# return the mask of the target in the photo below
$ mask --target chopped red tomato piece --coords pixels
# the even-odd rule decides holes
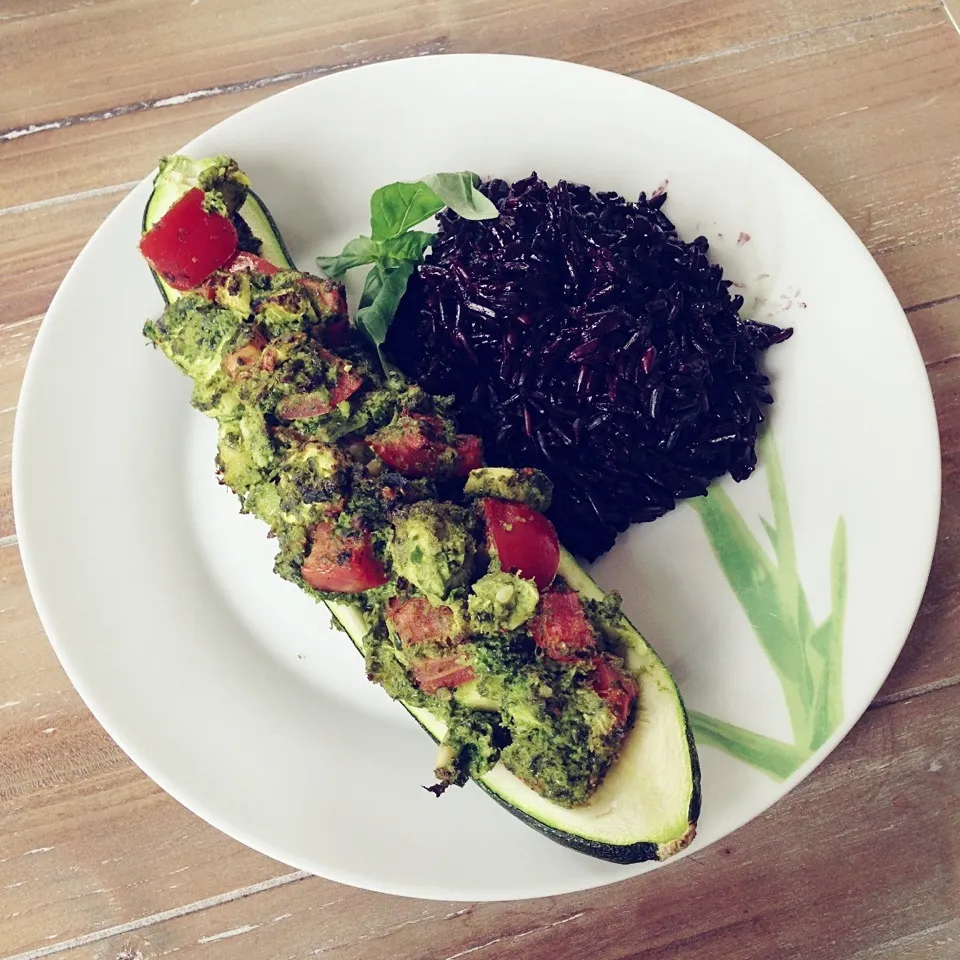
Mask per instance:
[[[361,531],[343,533],[336,531],[333,523],[323,522],[316,525],[310,553],[301,569],[302,576],[309,585],[319,590],[347,593],[357,593],[383,585],[388,581],[383,565],[376,557],[367,534]]]
[[[411,669],[417,684],[424,692],[433,694],[442,688],[456,688],[475,679],[476,675],[471,665],[460,663],[455,657],[443,658],[424,659],[412,665]]]
[[[376,455],[390,467],[407,477],[413,478],[431,476],[437,472],[441,454],[448,448],[442,437],[443,423],[438,417],[411,413],[402,415],[397,422],[382,428],[370,438],[369,443]]]
[[[334,406],[346,400],[350,397],[359,389],[363,382],[362,377],[352,370],[343,369],[340,373],[337,381],[331,394],[331,401]]]
[[[616,718],[618,725],[625,726],[638,693],[638,685],[636,679],[625,670],[605,657],[596,657],[593,662],[594,669],[591,676],[593,689],[604,701]]]
[[[322,316],[335,316],[342,317],[345,323],[348,311],[344,285],[328,279],[317,278],[307,274],[297,276],[297,281],[307,292]]]
[[[247,251],[239,251],[221,268],[227,272],[234,273],[244,271],[250,271],[268,275],[279,273],[280,268],[267,260]]]
[[[546,590],[556,575],[559,563],[559,543],[556,532],[551,522],[542,514],[523,503],[484,498],[479,502],[487,526],[488,548],[497,555],[504,571],[518,574],[526,579],[533,579],[540,590]]]
[[[197,187],[185,193],[141,239],[139,247],[142,254],[155,271],[173,288],[184,291],[198,287],[209,274],[220,268],[231,259],[237,250],[238,238],[237,231],[229,219],[216,212],[209,212],[204,209],[204,192]]]
[[[260,361],[268,342],[258,327],[248,342],[225,356],[222,361],[222,368],[226,374],[236,381],[250,376],[250,369]]]
[[[460,434],[456,436],[454,446],[458,454],[455,476],[466,476],[472,470],[477,469],[483,466],[483,459],[482,442],[479,436],[467,434]]]
[[[331,391],[312,391],[284,397],[277,405],[277,415],[280,419],[288,421],[304,419],[327,414],[334,408]]]
[[[388,601],[385,615],[405,647],[425,643],[446,643],[457,639],[457,623],[453,612],[448,606],[434,606],[425,597],[414,597],[404,600],[395,596]]]
[[[363,382],[363,378],[351,370],[341,370],[336,383],[330,391],[313,391],[292,395],[284,398],[277,404],[277,415],[280,419],[289,421],[314,417],[330,413],[337,405],[350,397],[359,389]]]
[[[472,435],[457,435],[452,444],[445,440],[443,434],[444,422],[437,416],[405,412],[393,423],[381,429],[368,441],[377,456],[393,469],[409,478],[433,476],[466,476],[469,471],[482,465],[482,451],[480,438]]]
[[[598,641],[595,629],[586,617],[578,594],[571,591],[546,593],[542,596],[538,613],[531,621],[531,629],[535,643],[548,656],[561,660],[574,658],[578,655],[594,650]]]

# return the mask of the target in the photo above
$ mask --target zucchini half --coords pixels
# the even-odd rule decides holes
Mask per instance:
[[[480,787],[520,819],[557,842],[594,857],[622,864],[665,859],[687,847],[694,837],[701,804],[700,771],[695,744],[681,697],[667,668],[627,618],[623,616],[609,628],[611,641],[621,650],[640,687],[635,721],[625,740],[619,757],[587,804],[572,808],[563,807],[537,794],[501,764],[477,780]],[[269,211],[251,190],[238,212],[263,245],[262,256],[279,267],[295,267]],[[159,173],[144,212],[143,229],[145,233],[193,183],[180,166],[175,177]],[[327,606],[346,631],[361,654],[370,625],[362,608],[345,601],[326,601]],[[561,548],[559,575],[585,598],[602,599],[604,594],[567,551]],[[437,743],[446,734],[445,722],[425,708],[403,705]],[[181,296],[154,273],[159,288],[167,304]],[[195,161],[191,166],[197,173],[224,158]]]
[[[500,763],[477,781],[480,787],[520,819],[560,843],[600,859],[627,864],[650,860],[663,860],[685,848],[694,839],[701,801],[699,764],[694,740],[679,692],[667,668],[624,615],[611,630],[611,637],[639,682],[637,715],[617,760],[587,804],[570,809],[541,797]],[[601,600],[605,594],[562,547],[558,574],[583,597]],[[370,627],[361,609],[348,603],[328,602],[328,607],[347,632],[362,655],[364,638]],[[426,709],[403,705],[438,744],[447,733],[444,721]]]

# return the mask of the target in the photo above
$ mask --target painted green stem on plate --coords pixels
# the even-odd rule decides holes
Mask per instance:
[[[809,657],[816,676],[816,695],[813,711],[813,732],[811,745],[815,750],[828,739],[843,718],[842,673],[842,641],[846,606],[847,560],[846,525],[842,517],[837,520],[831,551],[831,611],[825,622],[812,632],[809,642]]]
[[[810,752],[791,744],[756,733],[696,711],[689,711],[688,715],[691,721],[696,739],[700,742],[720,748],[751,764],[778,781],[786,778],[810,757]]]
[[[831,612],[821,624],[815,625],[804,589],[799,579],[795,540],[781,463],[772,432],[767,430],[759,443],[773,510],[773,522],[760,520],[774,550],[772,560],[723,489],[714,486],[707,496],[691,501],[721,568],[778,677],[788,709],[794,741],[791,745],[696,712],[691,712],[695,733],[701,740],[742,759],[780,780],[791,773],[828,739],[843,719],[842,641],[845,618],[848,568],[846,525],[842,516],[837,520],[830,556]]]
[[[692,502],[699,515],[714,552],[764,651],[778,675],[786,700],[795,743],[808,743],[811,739],[813,691],[812,680],[795,622],[782,604],[778,569],[768,557],[723,489],[716,487],[706,497]]]

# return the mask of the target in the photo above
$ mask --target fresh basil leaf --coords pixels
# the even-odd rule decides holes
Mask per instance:
[[[341,280],[347,271],[355,267],[375,262],[380,254],[380,245],[369,237],[361,235],[349,241],[344,247],[341,253],[335,256],[320,256],[315,259],[318,267],[332,279]]]
[[[372,305],[378,295],[383,283],[383,268],[380,263],[376,263],[368,273],[365,282],[358,305],[358,311]]]
[[[378,349],[386,340],[388,329],[406,289],[408,281],[415,268],[415,263],[406,260],[393,267],[385,268],[379,263],[374,266],[367,278],[356,317],[356,324]]]
[[[475,173],[466,172],[433,174],[421,181],[392,183],[378,189],[371,197],[371,235],[358,237],[348,243],[336,257],[317,257],[317,265],[332,279],[341,280],[347,272],[355,267],[372,264],[363,289],[354,323],[376,348],[385,372],[392,379],[402,376],[383,354],[382,346],[411,276],[427,250],[436,240],[436,234],[412,228],[448,207],[462,217],[474,220],[498,217],[498,211],[492,202],[475,188],[480,181]]]
[[[397,237],[412,227],[433,216],[443,209],[446,204],[432,189],[423,182],[398,182],[387,185],[376,190],[371,198],[371,233],[374,241],[384,241]]]
[[[498,217],[498,210],[491,200],[475,188],[480,179],[478,175],[469,171],[455,173],[439,173],[426,176],[422,180],[450,209],[465,219],[474,220],[492,219]]]
[[[436,240],[436,234],[424,231],[409,230],[399,236],[385,241],[381,244],[383,260],[393,263],[404,261],[413,261],[418,264],[422,259],[426,250]]]
[[[367,276],[355,320],[356,324],[376,348],[384,372],[394,387],[403,380],[402,372],[384,355],[383,346],[390,325],[406,289],[408,281],[415,268],[415,262],[405,261],[394,267],[385,268],[379,263],[375,264]]]

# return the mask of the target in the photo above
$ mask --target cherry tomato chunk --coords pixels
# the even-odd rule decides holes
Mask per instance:
[[[619,726],[625,725],[638,694],[638,685],[636,679],[618,665],[603,657],[596,657],[593,662],[594,669],[591,677],[593,689],[607,705],[613,714]]]
[[[435,476],[462,477],[482,465],[482,441],[475,435],[457,434],[451,443],[444,438],[444,422],[437,416],[415,413],[404,413],[394,422],[380,429],[370,438],[369,443],[375,454],[392,469],[409,478],[417,478]]]
[[[337,381],[331,393],[331,404],[335,406],[351,397],[363,384],[363,378],[353,370],[341,369],[339,373]]]
[[[458,477],[465,477],[473,470],[483,467],[483,459],[482,442],[479,436],[467,434],[457,434],[454,445],[458,455],[454,475]]]
[[[391,468],[410,479],[435,475],[439,467],[440,454],[446,449],[442,439],[442,421],[434,416],[409,413],[401,416],[397,421],[382,428],[370,437],[369,444],[376,455]]]
[[[417,685],[426,693],[435,693],[442,688],[456,688],[475,679],[476,673],[470,665],[460,663],[455,657],[425,659],[413,664],[411,668]]]
[[[540,590],[546,590],[555,578],[559,564],[559,543],[556,532],[551,522],[542,514],[523,503],[484,498],[479,502],[486,523],[488,538],[488,547],[498,556],[502,571],[518,574],[526,579],[533,579]]]
[[[289,421],[325,415],[333,411],[338,404],[348,399],[363,385],[363,378],[351,369],[345,369],[342,363],[331,355],[331,359],[339,365],[337,380],[332,389],[293,394],[282,399],[277,406],[277,415],[280,419]]]
[[[245,251],[238,251],[222,268],[225,272],[234,273],[245,271],[250,271],[268,275],[273,275],[280,272],[280,268],[267,260],[255,254]]]
[[[426,597],[411,597],[405,600],[394,596],[388,602],[386,608],[386,617],[404,646],[413,646],[424,643],[443,644],[449,643],[457,639],[456,619],[452,610],[446,606],[433,606]]]
[[[159,275],[173,288],[184,291],[198,287],[209,274],[225,265],[237,251],[238,239],[237,231],[229,219],[216,212],[209,212],[204,209],[204,192],[198,188],[193,188],[184,194],[142,238],[139,245],[141,253]]]
[[[346,593],[357,593],[383,585],[389,580],[382,564],[376,557],[367,534],[361,531],[337,532],[333,523],[323,522],[316,525],[310,553],[301,568],[301,574],[308,584],[318,590]]]
[[[542,597],[537,615],[532,620],[531,628],[535,643],[546,655],[559,660],[571,660],[595,649],[597,644],[596,631],[586,616],[578,594],[572,591],[546,592]]]

